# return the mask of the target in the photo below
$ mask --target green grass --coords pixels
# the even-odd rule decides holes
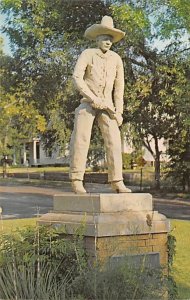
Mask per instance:
[[[59,172],[68,172],[69,168],[70,167],[56,167],[52,166],[51,168],[51,166],[47,167],[14,167],[8,166],[7,169],[7,173],[34,173],[39,172],[41,173],[45,171],[50,171],[54,172],[52,171]],[[2,166],[0,169],[0,172],[2,172]]]
[[[25,173],[42,172],[46,171],[59,172],[67,172],[69,171],[69,167],[62,167],[56,166],[58,167],[53,166],[39,167],[27,167],[21,166],[23,167],[15,166],[8,166],[7,168],[7,172],[10,173]],[[126,172],[135,173],[139,172],[140,174],[140,167],[138,167],[134,169],[127,169],[123,170],[124,174]],[[152,173],[154,172],[154,168],[152,167],[144,167],[143,169],[143,173],[149,172],[147,173]],[[89,172],[92,172],[92,170],[90,168],[85,171]],[[1,173],[3,169],[1,165],[0,172]],[[106,172],[106,169],[105,170]]]
[[[173,275],[175,280],[176,280],[178,288],[179,295],[178,299],[190,299],[190,221],[173,220],[171,221],[172,229],[173,229],[172,233],[176,238],[177,242],[176,243],[176,253],[173,268],[174,266]]]
[[[173,276],[177,283],[179,295],[178,299],[190,299],[190,221],[172,220],[171,221],[172,233],[176,238],[177,241],[176,246],[176,254],[174,259],[173,270]],[[2,224],[3,226],[3,232],[9,232],[18,228],[30,225],[33,226],[36,224],[36,218],[32,218],[30,219],[24,219],[4,220],[0,224],[0,234],[2,231]]]
[[[37,218],[27,218],[23,219],[16,219],[6,220],[0,221],[0,235],[3,232],[10,232],[14,230],[16,230],[16,228],[22,228],[26,226],[35,226]]]

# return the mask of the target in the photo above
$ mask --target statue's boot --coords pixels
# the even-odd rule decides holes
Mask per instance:
[[[78,194],[82,194],[86,193],[86,190],[84,189],[83,182],[80,180],[72,180],[72,183],[71,183],[73,191]]]
[[[123,181],[122,180],[120,181],[115,181],[111,182],[111,185],[112,189],[118,193],[130,193],[132,192],[131,189],[130,189],[125,186]]]

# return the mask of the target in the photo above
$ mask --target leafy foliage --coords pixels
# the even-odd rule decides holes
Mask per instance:
[[[178,139],[171,141],[173,140],[170,141],[169,154],[171,158],[167,165],[168,170],[167,177],[172,179],[174,181],[175,185],[182,186],[184,191],[189,191],[190,189],[190,167],[189,165],[190,161],[189,152],[190,154],[189,137],[188,130],[183,130],[175,135]]]
[[[171,234],[169,234],[168,237],[167,245],[168,249],[168,264],[169,272],[168,277],[169,289],[170,293],[169,291],[170,298],[168,299],[176,299],[178,295],[176,282],[175,281],[173,277],[171,276],[173,264],[175,253],[176,255],[176,237]]]
[[[114,18],[118,21],[118,26],[124,30],[127,28],[127,34],[125,39],[119,49],[125,63],[125,72],[126,76],[125,93],[126,105],[124,115],[124,119],[130,123],[130,133],[133,144],[137,144],[141,143],[152,155],[155,161],[155,184],[158,189],[160,186],[160,157],[162,153],[159,144],[159,140],[163,139],[173,139],[176,132],[183,128],[181,117],[182,111],[185,107],[189,109],[189,87],[187,71],[188,51],[188,47],[183,46],[181,39],[175,46],[171,40],[169,45],[161,52],[151,46],[155,38],[154,31],[152,31],[152,26],[156,26],[156,22],[151,21],[151,17],[158,9],[164,12],[164,18],[162,14],[162,24],[166,24],[166,18],[169,13],[164,5],[157,1],[152,2],[146,1],[138,1],[137,6],[133,0],[133,5],[124,4],[112,7]],[[159,33],[159,24],[155,33]],[[187,113],[184,120],[188,121]],[[159,37],[163,38],[160,32]]]
[[[30,264],[36,268],[36,273],[40,267],[41,263],[54,266],[59,269],[58,272],[58,276],[66,275],[71,270],[77,274],[79,270],[84,263],[85,266],[85,260],[83,260],[82,243],[81,245],[82,237],[82,226],[76,235],[75,235],[73,241],[65,237],[64,228],[60,229],[61,230],[50,228],[47,226],[37,226],[35,227],[28,227],[23,230],[19,230],[14,234],[6,234],[1,236],[0,259],[0,263],[1,267],[7,264],[13,264],[18,267],[26,264]],[[79,248],[82,252],[78,253]],[[80,268],[78,263],[80,259]]]
[[[0,285],[0,297],[3,299],[49,299],[53,300],[76,299],[92,299],[96,300],[101,299],[148,299],[146,298],[162,299],[168,287],[168,282],[161,269],[152,269],[142,266],[135,268],[129,264],[127,257],[122,264],[113,265],[109,263],[105,267],[99,266],[92,268],[88,267],[83,247],[83,226],[78,229],[73,237],[69,238],[65,233],[64,228],[54,229],[50,227],[36,226],[38,227],[28,227],[22,230],[17,229],[14,233],[1,235],[0,240],[0,274],[1,278]]]
[[[7,22],[4,27],[4,31],[9,35],[13,46],[14,56],[16,60],[15,66],[16,78],[17,83],[22,82],[23,86],[23,90],[30,89],[30,101],[35,103],[37,108],[45,117],[48,124],[47,129],[44,133],[44,141],[48,148],[60,148],[63,152],[70,137],[70,130],[73,125],[73,113],[81,97],[73,89],[70,78],[76,60],[78,55],[84,48],[87,42],[83,40],[83,34],[90,21],[92,23],[97,22],[102,14],[106,14],[108,9],[108,2],[99,0],[95,1],[67,1],[61,0],[51,1],[39,0],[37,4],[35,0],[20,1],[11,1],[4,0],[1,4],[1,10],[7,15]],[[96,14],[92,13],[95,8]]]
[[[12,152],[12,147],[17,147],[21,143],[21,139],[25,138],[29,139],[41,132],[42,133],[45,129],[46,124],[45,119],[39,112],[35,105],[35,101],[29,101],[31,92],[26,84],[23,90],[23,84],[16,85],[16,81],[15,74],[13,71],[13,67],[15,63],[15,59],[11,57],[7,56],[3,53],[2,49],[0,49],[0,62],[1,60],[0,79],[1,84],[0,87],[1,100],[0,103],[0,154],[8,154]]]
[[[77,297],[81,297],[81,299],[95,299],[99,300],[103,299],[107,300],[142,299],[162,299],[165,292],[163,287],[168,286],[163,275],[162,277],[162,271],[158,269],[154,270],[151,270],[147,268],[142,269],[138,268],[131,267],[128,262],[127,257],[125,262],[123,260],[123,265],[113,266],[109,265],[104,269],[100,271],[100,268],[88,271],[81,276],[77,278],[76,283],[74,287],[74,293],[76,293]]]
[[[38,299],[48,297],[45,299],[62,299],[61,293],[65,294],[65,290],[75,277],[79,275],[86,267],[86,261],[82,244],[82,226],[76,233],[72,240],[65,236],[64,228],[56,229],[50,228],[47,226],[38,226],[34,227],[26,227],[26,229],[18,230],[13,233],[9,233],[1,235],[0,258],[0,271],[2,278],[0,292],[0,297],[4,299],[14,298],[17,297],[23,299]],[[10,284],[6,284],[8,277]]]

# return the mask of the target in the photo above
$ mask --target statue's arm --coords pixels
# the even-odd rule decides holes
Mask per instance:
[[[124,86],[124,72],[123,63],[120,57],[118,55],[118,59],[116,73],[116,77],[114,83],[114,102],[116,110],[116,113],[122,114],[123,112],[123,104]]]
[[[89,50],[86,50],[82,52],[82,53],[79,57],[75,66],[73,76],[73,80],[76,87],[80,93],[87,101],[88,102],[92,103],[96,101],[97,99],[96,95],[91,91],[85,82],[84,79],[85,72],[88,65],[89,58],[88,51]]]

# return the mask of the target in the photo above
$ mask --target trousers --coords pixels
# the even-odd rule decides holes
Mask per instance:
[[[121,144],[121,140],[120,131],[116,120],[110,118],[107,112],[97,110],[92,108],[90,104],[85,102],[80,104],[78,108],[77,107],[75,111],[75,115],[74,128],[71,136],[70,147],[70,180],[83,180],[85,171],[88,151],[90,143],[91,134],[93,123],[96,116],[98,123],[99,127],[104,140],[105,149],[106,153],[108,169],[108,182],[123,180],[122,171],[122,163]]]

